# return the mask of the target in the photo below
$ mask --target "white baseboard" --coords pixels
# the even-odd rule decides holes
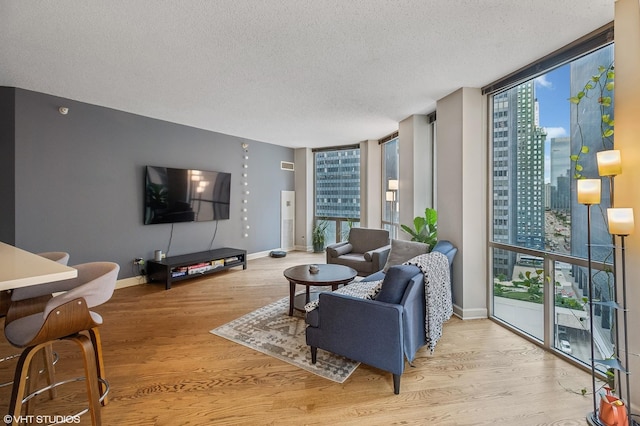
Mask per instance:
[[[273,249],[260,252],[252,253],[247,255],[247,260],[253,260],[258,258],[267,257],[269,256],[271,251],[282,251],[289,252],[294,251],[297,249],[295,248],[284,249],[280,248],[277,248]]]
[[[134,276],[136,277],[132,277],[121,279],[116,282],[116,285],[115,290],[119,289],[147,283],[146,282],[146,277],[144,276]]]
[[[488,312],[486,308],[478,308],[464,309],[454,304],[454,315],[455,315],[463,320],[485,319],[488,318]]]

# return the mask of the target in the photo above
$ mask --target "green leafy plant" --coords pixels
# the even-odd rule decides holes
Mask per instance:
[[[406,232],[412,236],[411,241],[416,241],[428,244],[429,246],[429,251],[431,251],[437,242],[437,220],[438,218],[436,209],[426,208],[424,217],[419,216],[415,217],[413,222],[414,228],[408,226],[403,224],[401,226],[402,230]]]
[[[612,104],[613,98],[614,84],[615,76],[614,65],[610,64],[608,67],[602,66],[598,66],[598,73],[593,75],[585,84],[583,88],[576,95],[569,98],[568,101],[577,106],[589,99],[595,99],[599,105],[600,111],[600,137],[603,150],[610,149],[613,147],[614,126],[614,121],[608,113]],[[575,109],[578,138],[580,142],[580,146],[579,150],[571,155],[571,160],[574,166],[574,172],[573,176],[576,180],[586,178],[582,173],[584,169],[581,163],[581,157],[590,153],[590,148],[587,144],[582,129],[580,117],[580,108],[576,107]]]
[[[319,219],[316,223],[312,230],[312,238],[313,248],[314,252],[321,252],[324,250],[325,242],[326,237],[325,232],[329,224],[329,222],[325,219]]]
[[[347,241],[350,233],[350,231],[354,224],[354,219],[350,218],[348,218],[346,222],[346,229],[344,229],[341,233],[341,240],[343,241]]]
[[[577,141],[581,144],[576,153],[572,152],[570,159],[573,165],[573,178],[577,180],[588,178],[583,174],[584,170],[581,161],[588,155],[595,155],[591,148],[597,147],[593,139],[599,139],[599,144],[602,150],[614,149],[614,138],[613,99],[615,84],[615,75],[614,64],[612,63],[607,66],[600,65],[596,73],[588,80],[580,91],[567,100],[576,106],[571,110],[575,113],[575,118],[577,133]],[[587,108],[583,102],[597,102],[599,110],[599,134],[593,135],[588,133],[584,135],[582,125],[582,114]],[[615,300],[612,269],[608,266],[594,274],[594,280],[600,274],[604,274],[602,281],[606,281],[606,285],[596,286],[595,290],[594,301],[602,300],[601,290],[609,291],[608,300]],[[579,310],[580,302],[569,299],[561,300],[556,299],[556,305],[569,307],[574,310]],[[605,374],[606,384],[613,389],[617,372],[610,367]],[[606,223],[605,213],[607,205],[599,204],[598,207],[603,223]],[[604,262],[610,262],[615,254],[612,248],[605,257]],[[615,334],[616,325],[615,321],[611,326],[611,335]],[[582,297],[582,303],[587,304],[587,297]],[[604,319],[608,314],[603,314]]]

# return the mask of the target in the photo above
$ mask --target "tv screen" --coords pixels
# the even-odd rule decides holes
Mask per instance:
[[[231,173],[229,173],[191,169],[181,169],[164,167],[146,166],[145,175],[144,224],[211,221],[229,218]]]

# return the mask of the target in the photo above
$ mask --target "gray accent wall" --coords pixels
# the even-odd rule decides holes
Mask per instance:
[[[15,171],[14,164],[15,152],[13,140],[14,140],[14,109],[15,89],[6,87],[0,87],[0,240],[10,244],[14,244],[15,238],[15,231],[14,227],[15,219],[14,173]]]
[[[2,88],[0,95],[0,127],[3,153],[0,168],[3,180],[11,173],[14,180],[14,233],[16,246],[33,252],[61,250],[70,252],[70,264],[101,260],[115,261],[121,265],[120,278],[134,276],[133,258],[152,259],[154,250],[158,249],[175,255],[223,247],[241,248],[252,254],[280,247],[280,191],[294,189],[294,174],[280,169],[280,161],[294,161],[294,149],[176,124],[85,103],[15,88],[15,117],[6,117],[6,106],[9,88]],[[216,222],[182,223],[172,224],[143,225],[144,169],[146,165],[228,172],[232,174],[230,219]],[[3,154],[14,147],[15,173]],[[1,220],[11,222],[11,208],[3,203]],[[14,137],[4,131],[10,121],[15,123]],[[70,108],[66,116],[58,112],[59,106]],[[3,181],[1,188],[3,199],[9,191]],[[3,242],[11,234],[0,227]],[[247,172],[248,187],[243,185],[242,172]],[[248,143],[247,153],[241,146]],[[246,206],[248,210],[246,214],[240,210]]]

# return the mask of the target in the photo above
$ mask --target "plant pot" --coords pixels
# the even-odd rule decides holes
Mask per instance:
[[[313,243],[313,252],[316,253],[320,253],[324,251],[324,244],[322,243]]]

